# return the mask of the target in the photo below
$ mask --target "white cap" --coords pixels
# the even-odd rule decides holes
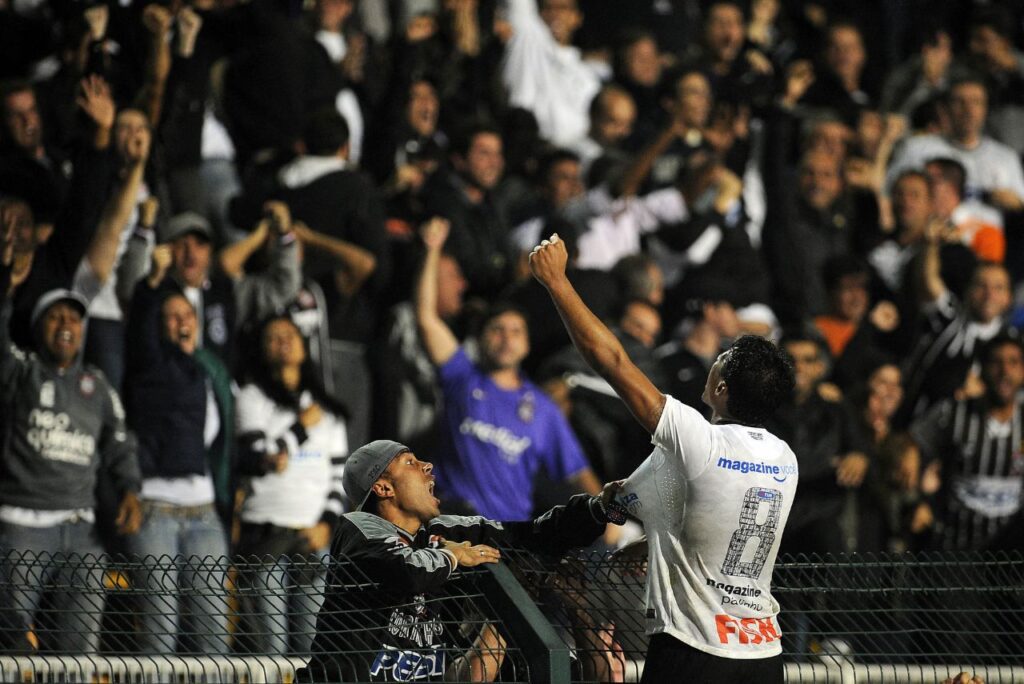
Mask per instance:
[[[89,302],[85,297],[80,294],[67,289],[55,289],[47,292],[40,297],[33,308],[30,319],[30,324],[33,328],[40,317],[41,318],[50,307],[59,302],[68,302],[72,304],[76,307],[83,318],[86,316]]]

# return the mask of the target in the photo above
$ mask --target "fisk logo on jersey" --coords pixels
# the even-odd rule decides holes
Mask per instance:
[[[773,465],[762,462],[757,462],[720,457],[717,462],[717,467],[725,469],[738,471],[744,474],[750,473],[771,475],[776,482],[785,482],[789,476],[798,474],[796,465]]]
[[[719,614],[715,616],[716,627],[720,643],[729,644],[734,636],[740,645],[753,645],[772,642],[782,638],[770,617],[762,618],[738,618],[725,614]]]

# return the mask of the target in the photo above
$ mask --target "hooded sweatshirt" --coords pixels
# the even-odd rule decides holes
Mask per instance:
[[[67,369],[61,370],[35,353],[26,352],[12,343],[10,339],[11,300],[5,300],[0,307],[0,465],[0,504],[35,510],[94,509],[97,472],[101,466],[107,469],[119,493],[136,492],[140,489],[140,477],[134,442],[126,432],[123,407],[117,394],[99,370],[76,361]]]

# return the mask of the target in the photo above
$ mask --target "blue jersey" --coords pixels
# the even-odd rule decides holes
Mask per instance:
[[[504,520],[525,520],[532,516],[534,480],[541,468],[551,479],[564,480],[588,467],[585,455],[566,420],[551,400],[535,385],[525,380],[517,390],[499,388],[486,373],[473,364],[461,348],[437,370],[445,402],[441,425],[442,447],[437,459],[435,475],[442,500],[462,500],[474,506],[478,513],[488,518]]]

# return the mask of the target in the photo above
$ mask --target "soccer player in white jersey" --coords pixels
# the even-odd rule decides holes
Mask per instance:
[[[760,426],[793,391],[793,368],[783,353],[768,340],[746,335],[719,356],[709,373],[702,400],[713,410],[711,424],[693,409],[660,392],[629,358],[616,338],[581,300],[564,274],[568,251],[555,234],[534,250],[529,260],[534,276],[547,288],[578,350],[596,372],[606,379],[652,438],[654,451],[627,480],[617,500],[644,524],[649,554],[646,603],[650,643],[641,682],[679,681],[680,675],[701,683],[784,682],[777,600],[771,594],[770,582],[781,538],[797,487],[797,460],[788,445]]]

